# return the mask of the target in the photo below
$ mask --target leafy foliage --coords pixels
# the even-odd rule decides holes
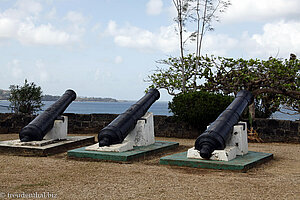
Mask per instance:
[[[23,86],[13,85],[10,86],[10,94],[9,101],[11,102],[10,106],[14,111],[15,113],[32,114],[33,114],[41,110],[41,107],[44,105],[41,100],[42,96],[42,91],[40,86],[36,86],[35,83],[28,83],[28,82],[26,78]]]
[[[215,59],[211,61],[214,62],[215,73],[209,73],[206,77],[207,81],[201,88],[211,91],[222,92],[225,94],[235,93],[242,89],[251,91],[256,98],[256,103],[261,104],[261,109],[266,111],[265,113],[277,111],[280,104],[289,106],[299,113],[300,111],[299,105],[300,103],[300,61],[297,59],[287,59],[283,60],[270,57],[268,60],[251,59],[249,60],[239,59],[235,60],[230,58],[222,58],[218,57],[218,64]]]
[[[227,107],[232,101],[233,97],[201,91],[197,91],[195,92],[183,93],[175,96],[171,102],[169,102],[169,107],[173,113],[175,117],[179,120],[184,121],[199,129],[200,131],[204,131],[209,123],[213,122]]]
[[[202,44],[205,32],[213,30],[212,23],[214,21],[219,21],[217,14],[219,12],[224,12],[229,5],[231,5],[230,0],[173,0],[173,4],[176,10],[177,15],[174,19],[177,25],[176,29],[175,29],[178,35],[179,47],[180,55],[178,61],[181,64],[175,67],[180,71],[181,79],[178,79],[182,82],[179,84],[182,88],[179,89],[185,92],[187,91],[186,85],[188,84],[186,78],[190,74],[186,74],[185,64],[186,60],[185,58],[186,44],[189,42],[195,42],[195,52],[196,58],[200,57],[201,53]],[[193,83],[195,86],[197,78],[196,71],[199,67],[199,60],[197,59],[194,67],[195,73],[193,79]],[[192,27],[192,30],[190,34],[188,34],[188,27]]]
[[[300,113],[300,62],[297,58],[281,60],[283,59],[270,58],[267,60],[252,59],[246,60],[210,56],[202,56],[198,58],[193,55],[184,56],[184,63],[183,68],[178,58],[170,58],[159,62],[168,66],[168,68],[159,68],[152,74],[148,76],[148,81],[152,83],[151,87],[166,89],[170,95],[177,95],[177,94],[200,90],[226,94],[235,94],[241,90],[247,90],[252,92],[255,97],[256,113],[258,117],[268,117],[274,112],[278,110],[280,105],[286,105],[298,113]],[[185,90],[182,90],[183,86],[181,80],[184,75],[185,78]],[[200,64],[198,68],[196,66],[197,59],[199,60]],[[182,67],[184,70],[184,74],[182,72]],[[196,82],[194,79],[196,76]]]
[[[147,81],[151,83],[150,89],[151,88],[166,89],[170,95],[174,96],[174,95],[190,91],[194,91],[199,87],[197,84],[201,79],[209,75],[210,70],[213,66],[209,58],[203,56],[199,59],[192,54],[183,57],[183,62],[178,58],[169,57],[168,59],[157,61],[157,63],[163,65],[168,66],[168,68],[158,67],[153,74],[149,75]],[[200,63],[200,65],[196,65],[196,61]],[[194,81],[194,77],[196,77],[196,82]],[[186,81],[182,81],[183,78]]]

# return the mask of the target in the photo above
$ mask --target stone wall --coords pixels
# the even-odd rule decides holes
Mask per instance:
[[[267,119],[257,119],[253,121],[253,125],[259,136],[264,142],[287,142],[300,143],[300,121],[291,121]],[[86,134],[97,133],[103,128],[110,123],[110,122],[119,115],[114,114],[78,114],[69,113],[65,114],[69,118],[68,131],[70,133]],[[155,132],[155,136],[162,137],[191,138],[195,138],[201,133],[192,127],[185,123],[175,121],[172,117],[156,115],[154,116]],[[0,134],[11,133],[17,133],[34,118],[29,116],[9,114],[0,114]]]
[[[253,127],[257,132],[260,138],[265,142],[287,142],[300,143],[300,121],[275,120],[276,119],[255,119],[253,122]]]
[[[9,113],[0,113],[0,134],[13,133],[18,133],[24,125],[26,125],[31,121],[35,118],[34,117],[26,115],[17,115]]]

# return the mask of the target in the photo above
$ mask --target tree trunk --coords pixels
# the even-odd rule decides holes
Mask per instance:
[[[249,109],[250,121],[250,129],[252,126],[252,122],[255,118],[255,104],[253,101],[253,103],[249,105]]]

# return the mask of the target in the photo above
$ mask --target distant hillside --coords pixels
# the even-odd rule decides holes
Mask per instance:
[[[111,98],[92,97],[77,97],[75,101],[86,101],[103,102],[118,102],[118,100]],[[4,90],[0,89],[0,100],[8,100],[10,94],[9,90]],[[42,101],[55,101],[59,99],[61,97],[59,96],[45,95],[42,97]]]
[[[61,97],[59,96],[45,95],[42,97],[42,101],[55,101],[59,99]]]
[[[96,102],[120,102],[117,100],[112,98],[108,98],[94,97],[78,97],[77,96],[76,101],[89,101],[93,102],[91,101]]]
[[[8,100],[9,96],[10,96],[10,92],[8,90],[4,90],[0,89],[0,100]]]

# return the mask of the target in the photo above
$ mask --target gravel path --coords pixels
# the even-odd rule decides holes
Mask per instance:
[[[186,151],[189,147],[193,146],[194,140],[187,139],[165,138],[156,138],[157,140],[176,141],[180,143],[179,149],[165,153],[161,153],[141,161],[122,164],[108,162],[77,159],[68,159],[66,153],[45,157],[25,157],[4,155],[0,155],[0,199],[5,199],[9,195],[17,194],[24,195],[40,195],[40,197],[56,197],[56,199],[177,199],[279,199],[300,199],[300,144],[267,143],[263,144],[253,143],[249,144],[249,150],[274,153],[274,160],[250,170],[246,173],[216,170],[186,168],[180,167],[158,165],[160,157],[178,152]],[[5,140],[18,138],[17,134],[11,134],[7,135],[0,135],[0,140]]]

